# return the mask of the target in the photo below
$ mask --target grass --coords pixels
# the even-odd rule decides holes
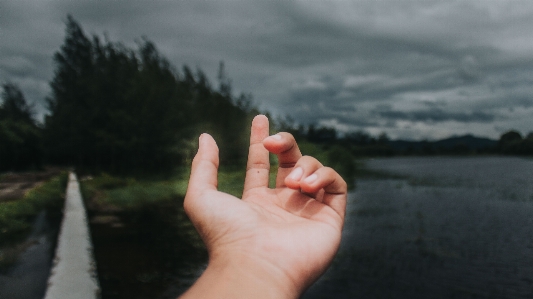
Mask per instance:
[[[0,268],[6,267],[14,261],[18,253],[27,246],[23,244],[16,244],[26,237],[30,230],[35,217],[38,213],[44,209],[47,211],[47,216],[56,220],[61,217],[63,203],[68,176],[65,172],[26,193],[24,197],[18,200],[0,203]]]
[[[124,178],[103,174],[90,178],[82,178],[80,188],[90,214],[104,216],[112,214],[119,217],[127,225],[137,225],[140,221],[156,222],[163,221],[185,235],[182,238],[187,239],[192,243],[198,243],[199,239],[193,227],[183,209],[183,201],[187,190],[189,171],[181,171],[181,172],[173,178],[168,180],[151,180],[147,179],[139,180],[132,178]],[[231,194],[239,198],[241,197],[244,184],[245,171],[227,168],[218,172],[218,190]],[[270,180],[271,187],[275,184],[275,175],[278,167],[272,166]]]
[[[56,177],[36,188],[29,191],[22,199],[18,200],[0,203],[0,245],[10,241],[19,237],[30,229],[33,219],[43,208],[52,211],[60,212],[63,204],[65,191],[68,177],[66,172]]]
[[[162,230],[174,230],[180,237],[195,246],[200,242],[182,207],[188,181],[184,178],[185,174],[171,180],[158,180],[126,178],[117,177],[106,174],[102,174],[89,179],[82,177],[80,187],[90,215],[117,215],[125,225],[131,227],[159,227],[160,231],[153,231],[157,235]]]
[[[97,204],[111,205],[120,209],[134,209],[146,205],[154,204],[176,200],[181,201],[184,197],[187,191],[189,171],[183,171],[175,177],[169,180],[137,180],[133,178],[124,178],[112,176],[105,173],[90,179],[82,179],[81,190],[84,198],[95,200]],[[245,171],[229,168],[219,170],[218,177],[218,190],[235,196],[241,198],[244,185]],[[272,166],[270,171],[269,186],[274,187],[277,170],[277,166]]]

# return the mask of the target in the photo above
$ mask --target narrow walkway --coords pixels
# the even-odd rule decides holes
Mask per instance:
[[[92,252],[92,247],[85,210],[83,204],[78,182],[74,173],[70,173],[64,210],[64,214],[60,232],[52,271],[48,283],[48,288],[44,299],[95,299],[99,298],[100,291],[96,276],[96,270]]]

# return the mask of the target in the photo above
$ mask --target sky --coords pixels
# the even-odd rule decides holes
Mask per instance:
[[[71,14],[89,35],[107,36],[111,41],[119,41],[133,48],[142,37],[148,38],[177,69],[184,65],[202,69],[215,84],[219,62],[223,61],[235,93],[252,93],[254,105],[276,116],[291,116],[297,123],[308,124],[313,123],[336,128],[341,132],[364,131],[374,135],[385,133],[392,139],[432,140],[467,134],[496,139],[503,133],[513,129],[525,135],[533,130],[533,1],[521,0],[352,0],[268,0],[249,1],[227,0],[79,0],[0,0],[0,81],[16,83],[30,102],[34,103],[40,119],[46,114],[45,99],[50,93],[49,83],[54,75],[53,56],[63,42],[67,14]]]

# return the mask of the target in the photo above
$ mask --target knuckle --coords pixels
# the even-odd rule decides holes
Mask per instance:
[[[319,161],[317,159],[313,157],[308,155],[303,155],[305,156],[302,156],[299,162],[301,161],[303,163],[307,164],[311,163],[315,163]]]
[[[279,134],[283,135],[285,137],[283,138],[288,138],[290,140],[295,140],[294,136],[291,133],[287,132],[280,132]]]
[[[315,158],[311,156],[307,156],[307,155],[301,157],[296,164],[298,166],[300,166],[307,169],[317,169],[323,167],[323,165]]]
[[[270,169],[270,165],[269,163],[259,162],[261,161],[257,161],[252,163],[251,163],[248,165],[247,166],[246,171],[260,169],[264,170],[268,170]]]
[[[335,176],[337,173],[332,167],[326,166],[323,169],[323,171],[327,174],[325,175],[331,176]]]

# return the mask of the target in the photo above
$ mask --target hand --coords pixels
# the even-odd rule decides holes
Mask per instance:
[[[184,203],[184,208],[206,245],[210,257],[207,269],[193,286],[184,294],[182,298],[296,298],[327,269],[339,247],[345,211],[347,186],[341,176],[312,157],[303,157],[292,135],[288,133],[281,133],[268,137],[268,119],[260,114],[252,122],[250,144],[246,175],[242,200],[217,190],[218,148],[212,137],[206,134],[200,136],[198,152],[193,161],[188,189]],[[269,176],[269,151],[278,156],[279,165],[275,189],[268,188]]]

